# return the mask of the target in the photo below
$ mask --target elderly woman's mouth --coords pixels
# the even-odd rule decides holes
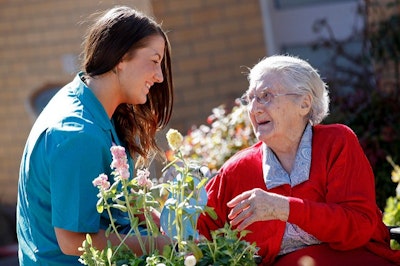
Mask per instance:
[[[257,124],[260,125],[264,125],[270,123],[270,121],[268,120],[264,121],[258,121]]]

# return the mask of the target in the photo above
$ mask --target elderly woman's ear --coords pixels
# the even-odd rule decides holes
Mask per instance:
[[[301,115],[305,116],[308,115],[311,109],[312,105],[312,98],[310,94],[306,94],[301,97],[302,98],[301,103],[300,109]]]

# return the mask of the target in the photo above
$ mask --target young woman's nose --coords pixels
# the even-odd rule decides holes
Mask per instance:
[[[162,69],[160,64],[159,68],[158,66],[154,75],[155,82],[159,83],[163,82],[163,78],[164,80]]]

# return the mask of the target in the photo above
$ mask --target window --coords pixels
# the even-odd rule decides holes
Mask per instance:
[[[50,85],[46,85],[43,87],[39,89],[34,93],[32,95],[29,102],[32,110],[36,116],[38,116],[53,96],[61,89],[63,85],[57,84],[54,84]]]
[[[334,81],[340,83],[340,92],[336,93],[347,93],[353,89],[353,82],[349,82],[358,77],[355,73],[362,73],[362,66],[358,65],[359,61],[354,61],[348,60],[348,57],[337,54],[335,54],[333,47],[327,47],[321,46],[316,49],[309,45],[295,45],[283,47],[283,52],[294,55],[299,55],[302,59],[307,59],[313,67],[316,67],[325,81]],[[355,39],[340,43],[344,54],[356,56],[361,54],[362,50],[362,41]]]
[[[276,9],[285,9],[296,8],[306,6],[316,5],[329,4],[341,2],[348,2],[352,1],[354,2],[356,0],[275,0],[274,3]]]
[[[329,82],[333,80],[339,85],[335,86],[342,92],[345,93],[351,89],[351,85],[355,75],[350,75],[353,73],[361,73],[363,70],[361,66],[341,55],[344,53],[356,56],[360,54],[364,46],[363,39],[364,20],[363,13],[359,12],[364,5],[356,0],[263,0],[261,4],[264,23],[266,47],[268,55],[277,54],[289,54],[297,56],[310,62],[313,66],[317,68],[325,81]],[[339,54],[336,50],[337,47],[328,43],[334,39],[333,45],[339,42],[343,51]]]

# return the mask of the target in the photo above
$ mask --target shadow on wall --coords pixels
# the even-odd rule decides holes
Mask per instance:
[[[16,213],[15,206],[11,205],[0,205],[0,265],[16,266],[18,263],[16,229]]]
[[[16,231],[15,227],[16,223],[16,207],[12,205],[0,205],[0,247],[14,243],[16,243],[17,239],[16,238]]]

